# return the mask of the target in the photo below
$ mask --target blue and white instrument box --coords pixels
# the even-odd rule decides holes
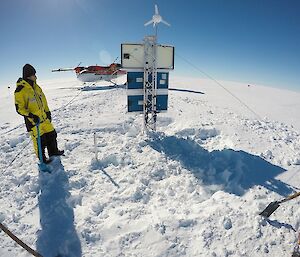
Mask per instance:
[[[144,90],[143,91],[144,77],[144,71],[133,71],[131,72],[127,72],[127,94],[128,112],[143,112]],[[156,110],[159,112],[163,111],[167,111],[168,103],[168,96],[169,72],[157,72],[157,89]],[[151,77],[149,77],[149,81],[151,81]]]

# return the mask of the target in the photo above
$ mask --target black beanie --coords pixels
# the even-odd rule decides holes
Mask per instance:
[[[25,79],[31,76],[36,74],[36,70],[35,69],[32,65],[28,64],[25,64],[23,68],[23,79]]]

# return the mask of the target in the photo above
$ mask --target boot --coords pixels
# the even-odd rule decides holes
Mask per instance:
[[[53,160],[46,158],[45,150],[46,146],[46,139],[44,135],[42,135],[41,138],[41,145],[42,155],[42,159],[43,163],[48,164]],[[39,156],[38,157],[39,159]]]
[[[64,155],[64,150],[59,150],[57,146],[57,134],[55,130],[47,134],[47,148],[49,156],[49,157],[54,156],[59,156]]]
[[[64,157],[64,150],[58,150],[57,148],[57,151],[51,154],[53,155],[50,156],[62,156],[63,155]]]

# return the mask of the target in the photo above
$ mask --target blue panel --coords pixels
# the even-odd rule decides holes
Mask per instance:
[[[157,75],[157,88],[160,89],[164,88],[168,88],[169,80],[169,73],[167,72],[158,72]]]
[[[169,73],[167,72],[157,72],[157,88],[160,89],[164,88],[168,88],[169,77]],[[150,76],[149,75],[149,79],[150,83],[152,81],[152,77]]]
[[[142,72],[129,72],[128,71],[127,76],[128,89],[143,89],[143,81],[144,73]]]
[[[143,89],[143,79],[144,73],[142,72],[128,72],[127,75],[128,89]],[[157,75],[157,88],[159,89],[168,88],[169,80],[169,73],[167,72],[158,72]],[[151,83],[151,76],[149,76],[149,80]]]
[[[157,103],[156,101],[157,107],[156,106],[158,112],[159,111],[167,110],[168,104],[168,95],[157,95]]]
[[[143,111],[143,105],[139,105],[138,103],[139,101],[143,101],[143,95],[139,95],[135,96],[128,96],[127,99],[128,112],[135,112],[135,111],[139,112]]]
[[[127,100],[128,102],[128,112],[142,112],[143,110],[143,105],[139,105],[139,102],[143,102],[143,95],[140,95],[136,96],[128,96]],[[157,98],[156,107],[157,111],[166,111],[168,108],[168,95],[158,95]]]
[[[134,95],[135,94],[140,91],[136,91],[133,89],[143,89],[143,83],[144,85],[143,79],[144,73],[142,72],[128,72],[127,74],[128,92],[127,105],[128,103],[128,112],[143,112],[143,98],[142,91],[140,95]],[[160,89],[168,89],[169,79],[169,73],[167,72],[158,72],[157,75],[157,88]],[[156,108],[158,112],[161,111],[166,111],[168,107],[168,95],[157,95],[156,102]],[[133,95],[130,95],[130,90],[133,90],[134,93],[132,93]],[[149,77],[149,81],[151,81],[152,77]],[[138,105],[140,101],[141,105]]]

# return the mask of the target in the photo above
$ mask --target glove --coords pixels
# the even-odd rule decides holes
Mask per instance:
[[[51,122],[52,121],[51,112],[49,111],[47,112],[46,113],[47,117],[50,121]]]
[[[29,113],[28,117],[32,119],[33,119],[33,120],[36,124],[39,123],[40,120],[38,116],[31,113]]]

